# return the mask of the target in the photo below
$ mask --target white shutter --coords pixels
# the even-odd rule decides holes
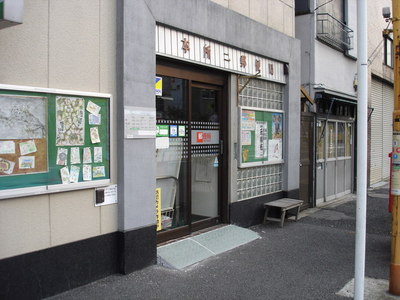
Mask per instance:
[[[370,135],[371,140],[370,165],[370,185],[381,181],[382,177],[382,157],[383,153],[382,140],[382,100],[383,96],[382,83],[378,81],[373,79],[371,83],[371,106],[373,109],[371,116],[371,137]]]
[[[374,109],[371,116],[371,139],[370,184],[373,184],[389,178],[390,174],[390,160],[387,155],[391,152],[392,136],[392,124],[393,102],[393,87],[381,81],[373,79],[371,83],[371,107]]]

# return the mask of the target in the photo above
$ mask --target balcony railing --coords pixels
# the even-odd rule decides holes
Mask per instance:
[[[331,46],[339,50],[343,51],[347,51],[352,49],[353,30],[343,23],[335,18],[331,15],[327,13],[317,13],[317,38]]]

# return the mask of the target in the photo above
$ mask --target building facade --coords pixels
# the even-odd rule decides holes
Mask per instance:
[[[302,138],[300,171],[302,180],[300,184],[302,197],[314,205],[335,199],[348,193],[352,192],[354,184],[354,141],[356,108],[357,70],[356,58],[357,48],[357,22],[356,1],[333,0],[335,1],[296,1],[296,38],[301,39],[302,71],[302,86],[311,101],[303,104],[302,123]]]
[[[294,1],[229,1],[185,0],[95,1],[29,1],[25,2],[23,24],[0,29],[1,95],[8,122],[16,119],[7,111],[14,105],[28,113],[26,107],[35,107],[31,112],[43,127],[38,137],[31,137],[33,120],[28,129],[16,136],[0,128],[1,158],[7,167],[1,172],[0,229],[0,268],[5,275],[1,277],[2,295],[24,298],[27,294],[40,298],[119,272],[125,274],[155,263],[157,242],[185,235],[216,224],[230,223],[247,226],[262,222],[264,202],[287,196],[298,197],[299,189],[300,106],[299,100],[300,72],[300,42],[294,38]]]

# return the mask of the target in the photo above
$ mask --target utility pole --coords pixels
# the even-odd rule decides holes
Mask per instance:
[[[391,192],[392,198],[392,229],[391,233],[392,237],[391,248],[391,262],[390,267],[389,290],[390,293],[396,295],[400,295],[400,215],[400,138],[400,62],[400,0],[392,0],[392,6],[393,14],[392,18],[393,30],[394,66],[394,101],[393,124],[393,131],[392,174],[391,173],[392,184]]]
[[[368,131],[368,76],[367,33],[367,4],[365,0],[357,0],[357,7],[357,70],[359,82],[357,104],[357,194],[356,217],[355,257],[354,297],[355,300],[360,300],[364,299],[365,258],[366,238],[366,229],[367,183],[367,153]]]

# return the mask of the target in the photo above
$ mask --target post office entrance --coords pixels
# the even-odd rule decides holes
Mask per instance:
[[[196,69],[166,62],[157,62],[156,80],[161,81],[156,98],[157,133],[156,146],[157,175],[156,179],[157,191],[161,200],[159,206],[161,210],[161,226],[158,226],[158,242],[189,234],[195,231],[227,221],[227,212],[226,185],[227,175],[225,138],[226,102],[226,75],[222,73]]]

